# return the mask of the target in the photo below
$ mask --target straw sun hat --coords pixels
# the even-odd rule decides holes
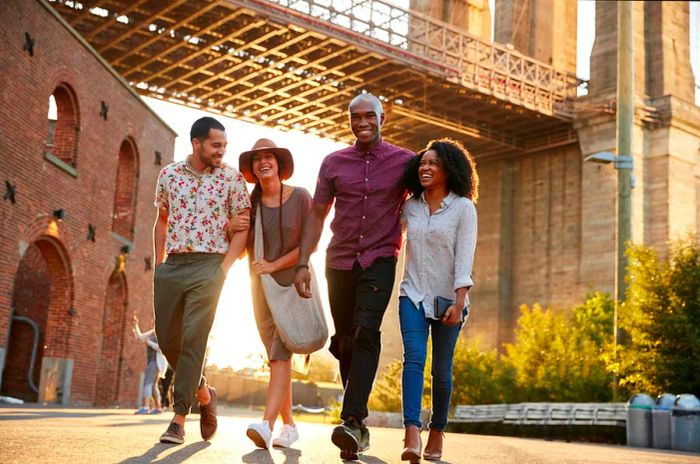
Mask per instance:
[[[292,176],[294,169],[294,163],[291,153],[288,149],[278,147],[271,139],[262,138],[255,142],[251,150],[241,153],[239,157],[239,170],[248,183],[257,183],[257,178],[252,171],[252,159],[254,154],[262,152],[272,152],[277,157],[279,168],[279,176],[280,180],[286,180]]]

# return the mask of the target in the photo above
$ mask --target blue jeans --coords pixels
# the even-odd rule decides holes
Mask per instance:
[[[426,318],[422,304],[417,308],[410,299],[402,296],[399,300],[399,318],[404,351],[404,357],[402,377],[402,390],[403,422],[405,427],[411,425],[422,427],[420,416],[423,391],[424,371],[427,353],[427,342],[429,331],[432,337],[432,364],[431,368],[432,386],[432,410],[429,429],[443,431],[446,426],[452,388],[452,370],[454,350],[462,324],[455,326],[448,326],[439,321]]]

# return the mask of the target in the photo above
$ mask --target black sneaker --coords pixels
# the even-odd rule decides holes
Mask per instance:
[[[370,448],[370,433],[367,427],[363,422],[360,426],[361,432],[361,437],[358,448],[358,453],[362,453],[366,451]]]
[[[161,435],[160,440],[161,443],[165,443],[180,444],[184,443],[184,437],[185,433],[184,431],[184,427],[180,425],[175,422],[171,422],[168,427],[166,431]]]
[[[358,453],[361,452],[362,435],[361,425],[352,419],[348,419],[342,424],[334,428],[331,438],[333,443],[341,450],[340,457],[344,460],[358,460]],[[368,441],[368,433],[367,435],[367,443]]]

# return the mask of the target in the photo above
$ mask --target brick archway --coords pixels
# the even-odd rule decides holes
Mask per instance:
[[[2,394],[20,398],[30,402],[39,400],[64,402],[64,395],[70,394],[62,390],[62,385],[54,384],[45,384],[42,373],[45,358],[70,359],[71,308],[73,297],[73,287],[69,256],[63,243],[57,237],[41,233],[27,247],[18,264],[14,280],[12,296],[12,312],[6,361],[2,381]],[[34,355],[34,363],[31,362],[34,343],[34,334],[33,325],[38,330],[38,343]],[[65,376],[71,373],[65,371],[58,374]]]
[[[95,406],[110,407],[119,404],[119,389],[122,379],[124,359],[124,336],[126,332],[127,317],[128,293],[126,279],[124,273],[116,271],[109,278],[105,299],[104,312],[102,328],[102,347],[97,371],[98,375],[96,384],[95,401]]]

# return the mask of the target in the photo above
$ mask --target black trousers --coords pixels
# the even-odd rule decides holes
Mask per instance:
[[[367,403],[377,369],[381,347],[381,323],[392,293],[396,269],[396,257],[378,259],[366,269],[362,269],[359,264],[355,263],[352,270],[341,270],[326,268],[330,307],[336,333],[331,337],[330,352],[339,360],[341,376],[345,390],[341,418],[345,420],[352,417],[362,422],[368,415]]]

